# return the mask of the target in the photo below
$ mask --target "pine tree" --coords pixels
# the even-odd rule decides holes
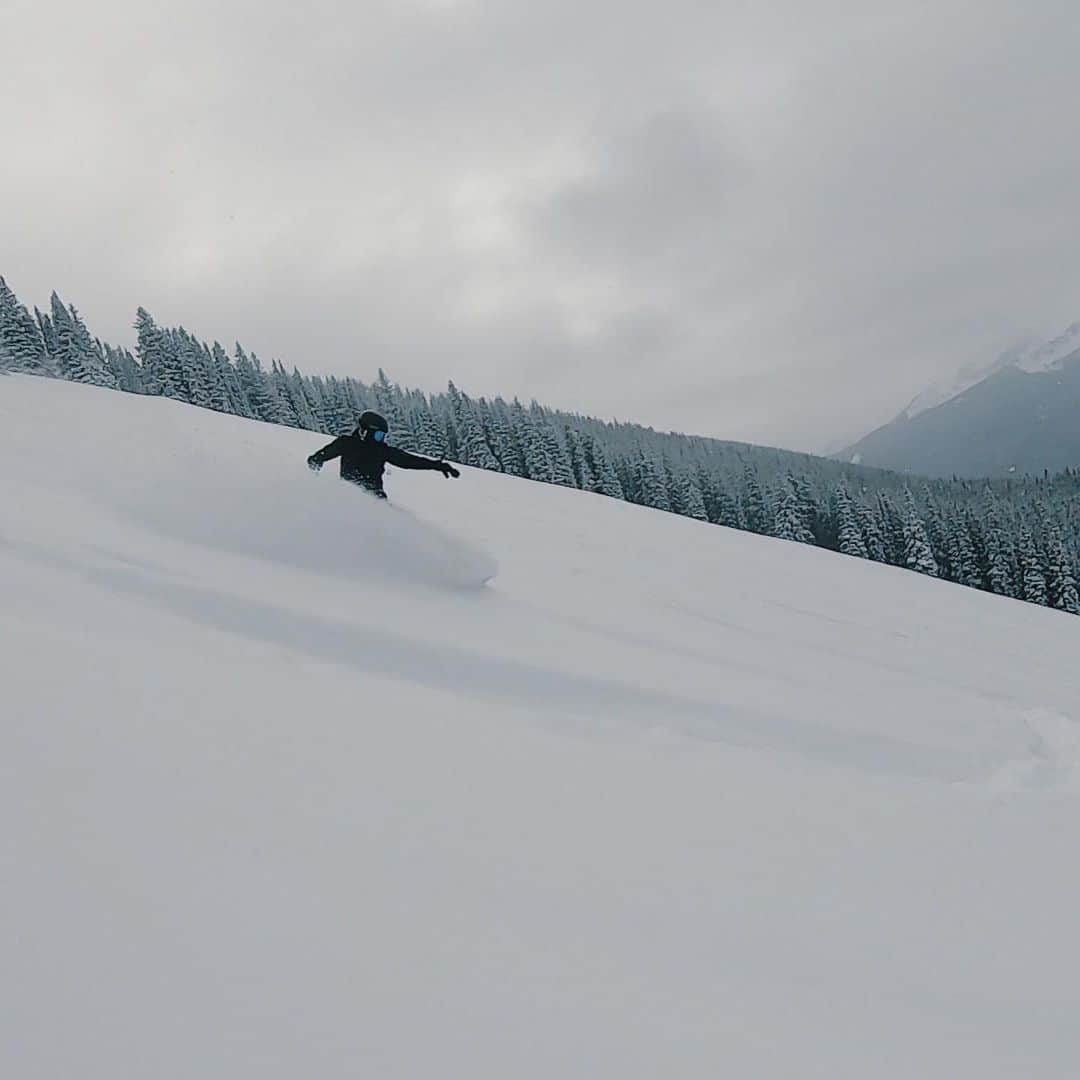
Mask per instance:
[[[49,316],[41,311],[35,305],[34,312],[34,318],[39,327],[43,342],[44,342],[47,361],[50,369],[55,374],[60,374],[55,369],[55,358],[57,350],[57,343],[55,329]]]
[[[324,381],[318,377],[308,377],[300,376],[304,385],[304,392],[311,406],[315,421],[315,426],[314,430],[325,433],[329,431],[327,416],[328,405],[326,397],[326,387]]]
[[[524,455],[513,422],[510,409],[502,398],[497,398],[492,407],[491,426],[489,438],[503,472],[522,478],[526,474]]]
[[[274,404],[274,418],[273,422],[287,426],[294,427],[300,427],[299,418],[292,397],[292,390],[288,376],[283,367],[277,360],[271,360],[271,369],[267,377],[268,388]]]
[[[197,340],[189,333],[181,327],[175,336],[174,343],[184,389],[183,400],[202,408],[211,408],[213,399],[211,385],[212,379],[202,350]]]
[[[136,314],[135,327],[137,334],[136,354],[140,364],[144,393],[155,395],[162,394],[165,344],[164,335],[145,308],[139,307]]]
[[[184,366],[180,351],[178,331],[163,331],[162,342],[161,393],[165,396],[182,401],[188,400],[188,389]]]
[[[1002,521],[1001,509],[993,492],[988,487],[984,493],[979,519],[971,522],[973,535],[977,537],[976,551],[988,590],[998,595],[1014,598],[1018,596],[1012,540]]]
[[[528,478],[538,481],[552,483],[554,478],[554,468],[549,451],[542,437],[540,429],[532,412],[526,413],[522,408],[521,413],[523,428],[525,467]]]
[[[457,460],[464,464],[487,470],[499,471],[500,466],[485,439],[477,411],[470,399],[459,391],[451,380],[448,384],[448,394],[451,402],[454,428],[457,436]]]
[[[491,404],[483,396],[474,402],[473,406],[483,441],[491,454],[494,462],[493,471],[506,471],[503,461],[504,446],[499,436],[498,424],[495,412]]]
[[[755,471],[749,463],[743,469],[743,489],[741,503],[741,516],[745,523],[748,530],[757,533],[764,533],[768,531],[766,527],[767,517],[764,497]]]
[[[87,383],[91,381],[88,372],[85,368],[74,341],[74,328],[69,313],[57,294],[53,292],[50,298],[51,322],[55,336],[56,346],[53,361],[58,375],[67,380]]]
[[[55,359],[58,372],[62,377],[72,381],[89,384],[95,384],[93,360],[86,347],[86,339],[79,329],[71,310],[66,307],[54,291],[51,296],[52,323],[56,334],[56,354]]]
[[[104,348],[100,340],[92,335],[74,305],[69,305],[68,310],[74,326],[74,335],[77,348],[85,358],[91,381],[95,385],[116,390],[116,383],[105,362]]]
[[[991,549],[990,558],[989,576],[992,591],[999,595],[1015,598],[1016,594],[1011,563],[1004,549],[996,546]]]
[[[542,413],[540,413],[539,435],[548,459],[551,464],[551,482],[561,486],[572,487],[577,486],[567,449]]]
[[[708,521],[708,516],[701,490],[696,480],[685,471],[672,472],[672,482],[671,487],[674,497],[670,500],[676,513],[701,521]]]
[[[1048,531],[1047,588],[1047,599],[1050,606],[1074,614],[1080,614],[1080,595],[1078,591],[1074,571],[1059,530],[1052,526]]]
[[[387,419],[390,429],[392,441],[403,449],[413,451],[417,449],[417,439],[411,423],[411,418],[404,406],[403,399],[400,389],[392,383],[384,370],[380,366],[372,390],[375,400],[375,408]]]
[[[112,376],[118,389],[131,393],[143,393],[143,388],[141,374],[141,370],[130,352],[125,349],[105,346],[106,365]]]
[[[952,579],[952,569],[950,565],[946,526],[942,512],[928,484],[923,486],[923,500],[925,511],[923,518],[926,534],[938,571],[937,575],[947,579]]]
[[[525,477],[530,477],[528,454],[529,432],[529,420],[519,400],[515,397],[507,409],[507,418],[510,434],[512,459],[514,463],[513,474]]]
[[[47,357],[45,342],[39,325],[17,298],[0,275],[0,345],[6,354],[5,366],[7,370],[39,374],[50,374],[50,368]]]
[[[747,524],[738,501],[726,486],[718,493],[717,504],[717,520],[719,524],[732,528],[747,529]]]
[[[905,517],[903,525],[904,549],[904,565],[909,569],[934,577],[938,576],[939,569],[933,554],[923,521],[910,491],[905,491]]]
[[[815,544],[815,537],[806,525],[804,508],[794,485],[790,485],[787,491],[783,496],[775,513],[772,535],[780,539],[810,544]]]
[[[952,579],[963,585],[977,588],[982,586],[982,578],[971,538],[966,521],[958,515],[954,517],[948,527],[949,536],[948,541]]]
[[[253,418],[273,422],[277,412],[276,403],[269,391],[258,357],[253,354],[249,357],[238,342],[235,348],[235,363],[240,386],[249,404]]]
[[[1046,576],[1042,564],[1042,560],[1036,548],[1032,535],[1026,526],[1021,526],[1017,550],[1023,599],[1031,603],[1046,605],[1048,601]]]
[[[214,350],[222,350],[216,341],[213,349],[203,341],[199,345],[200,359],[205,373],[209,394],[209,407],[216,411],[224,413],[234,413],[235,410],[226,380],[226,373],[221,364],[221,358]]]
[[[593,474],[595,478],[595,491],[606,496],[621,499],[625,498],[623,488],[616,471],[609,458],[599,443],[591,436],[587,436],[588,440],[586,444],[588,456],[591,462]]]
[[[306,430],[317,431],[321,429],[321,420],[319,416],[319,403],[316,385],[313,381],[304,379],[298,369],[294,366],[292,373],[286,377],[285,382],[292,406],[297,418],[298,426]],[[403,423],[401,436],[406,436]],[[398,442],[403,445],[399,437]]]
[[[906,566],[906,539],[904,522],[892,499],[885,492],[878,495],[878,506],[882,528],[882,537],[886,554],[886,561],[891,565]]]
[[[787,475],[787,480],[795,494],[798,502],[800,518],[806,531],[810,534],[810,539],[801,542],[817,543],[817,537],[820,527],[818,505],[811,485],[804,476],[794,474],[789,471]]]
[[[252,417],[252,410],[241,385],[238,372],[221,344],[216,340],[211,347],[211,355],[218,372],[218,379],[224,391],[227,404],[226,411],[239,416],[248,418]]]
[[[869,558],[873,561],[880,563],[888,563],[889,561],[883,536],[883,525],[878,515],[872,507],[860,501],[856,509],[863,541]]]
[[[425,455],[441,459],[445,453],[444,441],[427,402],[417,405],[414,411],[413,428],[416,433],[417,447],[418,452]]]
[[[582,490],[591,491],[595,490],[597,481],[590,462],[583,439],[574,429],[567,424],[564,428],[564,441],[568,451],[576,486]]]
[[[331,434],[343,434],[353,429],[357,415],[349,400],[346,384],[331,375],[327,381],[324,411],[327,432]],[[254,404],[249,405],[254,416]],[[239,353],[237,364],[239,368]]]
[[[868,558],[868,552],[854,506],[846,486],[843,482],[835,489],[834,498],[836,506],[838,542],[839,549],[843,554],[864,558]]]
[[[637,463],[636,471],[637,475],[639,498],[642,505],[670,512],[671,508],[664,480],[662,464],[643,453]]]

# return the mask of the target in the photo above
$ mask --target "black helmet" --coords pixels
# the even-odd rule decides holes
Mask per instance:
[[[371,410],[366,410],[360,415],[357,425],[357,429],[364,429],[368,431],[380,431],[384,433],[388,433],[388,424],[385,418],[381,415]]]

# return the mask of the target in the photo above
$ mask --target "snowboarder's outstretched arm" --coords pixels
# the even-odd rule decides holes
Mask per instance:
[[[343,438],[339,437],[324,447],[308,457],[307,462],[310,468],[317,472],[327,461],[340,457],[345,448],[345,442]]]
[[[386,446],[386,463],[405,469],[440,471],[447,478],[461,476],[458,470],[446,462],[411,453],[398,447]]]

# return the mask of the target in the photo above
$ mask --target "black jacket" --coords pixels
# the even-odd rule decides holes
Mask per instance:
[[[376,442],[369,433],[366,438],[356,433],[337,438],[308,458],[309,465],[319,466],[335,458],[340,458],[340,474],[343,479],[356,483],[377,494],[383,494],[383,477],[385,465],[390,464],[404,469],[442,471],[447,474],[448,466],[444,462],[413,454],[385,442]]]

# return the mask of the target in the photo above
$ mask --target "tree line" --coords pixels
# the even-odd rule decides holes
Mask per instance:
[[[473,398],[450,382],[445,393],[430,394],[395,385],[382,370],[370,385],[354,378],[307,376],[274,360],[267,366],[237,343],[230,354],[219,342],[205,343],[182,327],[160,327],[141,306],[135,314],[136,352],[110,345],[92,335],[78,311],[53,293],[48,311],[28,310],[0,277],[0,371],[28,372],[141,394],[158,395],[232,415],[334,435],[352,430],[361,410],[374,407],[388,416],[393,440],[406,449],[528,479],[575,488],[762,535],[809,544],[1076,614],[1080,613],[1076,574],[1080,549],[1080,472],[1069,468],[1059,475],[988,481],[925,481],[803,454],[735,442],[656,431],[638,424],[595,419],[516,400]]]

